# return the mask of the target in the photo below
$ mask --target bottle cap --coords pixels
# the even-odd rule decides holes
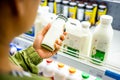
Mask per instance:
[[[91,10],[92,8],[93,10],[93,6],[91,4],[88,4],[87,6],[86,4],[86,8]]]
[[[100,22],[103,24],[111,24],[113,20],[113,17],[109,15],[102,15],[100,18]]]
[[[79,2],[78,7],[85,7],[85,4],[81,3],[80,4]]]
[[[90,23],[89,21],[82,21],[81,23],[83,28],[89,28],[91,24]]]
[[[104,5],[99,5],[99,9],[105,9],[107,7]]]
[[[88,74],[84,72],[82,74],[82,78],[87,79],[89,78],[89,74]]]
[[[52,63],[53,60],[51,59],[46,59],[47,64],[48,63]]]
[[[72,6],[76,6],[78,4],[75,2],[70,2],[69,4]]]
[[[62,63],[58,63],[58,67],[60,68],[63,68],[64,66],[64,64]]]
[[[54,0],[57,2],[62,2],[62,0]]]
[[[62,3],[64,4],[68,4],[70,2],[67,0],[63,0]]]
[[[69,68],[69,73],[73,74],[77,71],[76,70],[75,68]]]
[[[94,80],[101,80],[103,79],[97,78]]]

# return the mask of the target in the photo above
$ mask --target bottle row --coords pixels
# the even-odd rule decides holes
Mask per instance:
[[[103,15],[107,14],[107,4],[104,2],[91,1],[87,0],[42,0],[41,5],[44,6],[48,6],[49,8],[49,12],[57,14],[62,14],[66,17],[69,17],[74,19],[78,19],[80,21],[89,21],[91,24],[92,25],[98,24],[99,22],[100,16]]]
[[[46,60],[42,60],[44,61],[38,65],[39,71],[39,75],[41,75],[52,79],[53,80],[102,80],[100,78],[96,78],[96,77],[84,72],[78,70],[72,67],[66,65],[62,63],[55,61],[54,61],[51,59],[44,59]]]
[[[111,24],[113,19],[112,16],[108,15],[102,15],[100,18],[100,24],[95,27],[95,31],[92,31],[91,33],[90,26],[91,25],[89,21],[82,21],[80,22],[79,20],[71,18],[66,18],[65,16],[61,15],[56,15],[52,13],[49,13],[49,12],[46,14],[42,12],[41,13],[37,18],[35,22],[35,27],[36,33],[49,23],[51,23],[51,27],[47,33],[46,32],[45,38],[44,38],[41,46],[42,46],[47,49],[51,51],[52,51],[56,48],[54,48],[54,43],[56,39],[58,39],[63,32],[63,30],[67,32],[67,34],[65,40],[63,42],[62,48],[64,48],[63,53],[67,53],[67,54],[78,58],[82,55],[86,57],[92,58],[91,62],[102,65],[106,60],[109,53],[109,51],[111,44],[113,34],[113,30]]]

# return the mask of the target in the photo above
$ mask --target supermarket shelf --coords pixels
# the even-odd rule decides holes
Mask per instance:
[[[120,70],[118,67],[113,66],[109,64],[106,64],[102,66],[100,66],[93,64],[86,59],[87,60],[83,59],[79,59],[68,55],[63,53],[64,52],[59,51],[57,54],[52,57],[54,60],[61,62],[68,65],[76,68],[82,71],[84,71],[94,76],[102,78],[104,80],[116,80],[114,79],[113,78],[116,78],[116,74],[118,75],[117,78],[119,78],[120,80],[120,72],[119,74]],[[24,49],[31,45],[32,43],[33,42],[26,39],[24,39],[20,37],[16,37],[13,41],[13,43],[23,48]],[[114,77],[112,78],[109,77],[109,73],[107,77],[105,74],[106,71],[109,72],[107,71],[111,72],[116,73],[111,75]]]

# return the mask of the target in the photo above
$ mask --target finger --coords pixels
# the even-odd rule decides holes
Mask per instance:
[[[50,23],[45,27],[44,27],[41,33],[43,36],[47,33],[51,25]]]
[[[59,39],[58,41],[57,39],[55,43],[61,46],[62,45],[62,41]]]
[[[67,32],[63,32],[63,33],[66,37],[67,33]]]
[[[54,47],[55,45],[55,50],[59,50],[60,49],[60,45],[59,45],[55,43]]]
[[[60,40],[64,41],[63,40],[65,39],[65,35],[61,35],[60,38]]]

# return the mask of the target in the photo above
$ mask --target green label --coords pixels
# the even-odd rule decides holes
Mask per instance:
[[[67,50],[63,53],[65,53],[71,56],[78,58],[79,56],[79,50],[66,46],[68,47],[66,48]]]
[[[98,50],[97,49],[95,54],[93,51],[91,57],[94,58],[93,60],[93,61],[100,63],[104,60],[105,54],[105,52]],[[96,60],[94,60],[94,59],[98,59]]]

